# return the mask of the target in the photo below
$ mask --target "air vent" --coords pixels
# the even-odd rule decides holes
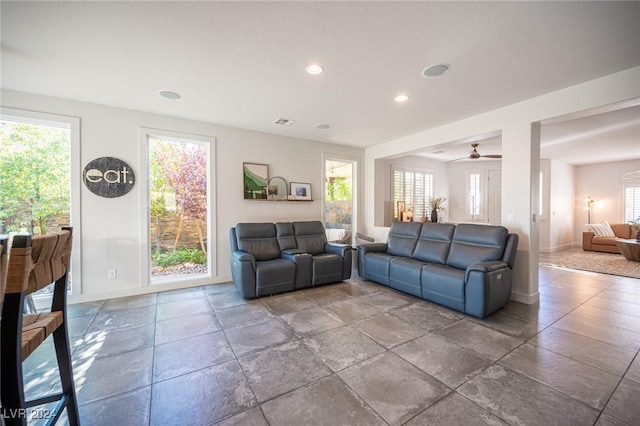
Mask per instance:
[[[285,126],[289,126],[295,123],[295,120],[288,119],[284,118],[277,118],[273,123],[273,124]]]

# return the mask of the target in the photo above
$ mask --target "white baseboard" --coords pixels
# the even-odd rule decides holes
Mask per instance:
[[[517,302],[526,304],[531,305],[538,302],[539,300],[539,292],[536,291],[536,293],[530,295],[528,294],[517,292],[512,292],[511,295],[510,300]]]
[[[103,300],[124,297],[134,296],[159,292],[173,290],[183,289],[208,285],[227,283],[232,281],[231,275],[226,275],[204,280],[194,280],[190,282],[167,282],[155,284],[151,284],[147,286],[115,290],[86,295],[68,296],[68,304],[73,304],[98,301]]]
[[[552,247],[543,247],[539,248],[539,252],[542,253],[552,253],[558,251],[564,250],[581,245],[580,243],[571,242],[566,244],[561,245]]]

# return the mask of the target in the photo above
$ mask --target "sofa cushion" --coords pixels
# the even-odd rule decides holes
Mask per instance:
[[[413,254],[423,224],[419,222],[393,222],[390,228],[387,241],[388,248],[387,253],[391,255],[398,256],[411,257]]]
[[[425,264],[421,272],[421,277],[422,297],[433,302],[464,312],[465,302],[465,287],[464,283],[465,271],[445,265],[431,264]]]
[[[425,263],[411,258],[399,257],[395,257],[391,259],[389,266],[389,284],[392,288],[420,297],[422,296],[422,291],[420,281],[421,270]]]
[[[325,246],[327,242],[323,224],[319,221],[309,221],[305,222],[292,222],[297,248],[304,250],[313,255],[318,255],[325,252]]]
[[[446,264],[463,271],[470,265],[479,262],[501,260],[503,253],[508,233],[507,229],[501,226],[490,226],[470,224],[458,224],[455,229],[450,251]]]
[[[294,262],[286,259],[276,259],[268,261],[258,262],[256,266],[256,295],[259,296],[273,294],[293,290],[295,285],[296,275],[296,266]]]
[[[632,229],[631,225],[627,223],[615,223],[610,225],[614,233],[617,238],[630,239],[635,238],[636,234],[636,231]]]
[[[372,252],[366,253],[365,258],[366,266],[364,276],[363,278],[372,280],[385,285],[389,285],[389,264],[393,256],[386,253],[379,253]]]
[[[616,247],[616,243],[615,238],[605,237],[593,237],[592,242],[592,244],[600,245],[604,245]]]
[[[589,227],[595,235],[597,237],[608,237],[612,238],[616,236],[609,223],[607,221],[597,224],[590,224]]]
[[[455,227],[453,224],[429,223],[424,223],[412,257],[422,261],[432,263],[445,264],[447,259]]]
[[[326,253],[315,256],[313,256],[312,261],[313,267],[312,282],[313,286],[318,285],[342,281],[343,265],[343,259],[340,255]]]
[[[273,223],[240,223],[236,225],[237,244],[239,250],[249,253],[254,256],[257,261],[264,261],[280,258],[280,249],[276,237],[276,230]]]
[[[281,251],[297,248],[292,222],[280,222],[275,224],[276,230],[277,240]]]

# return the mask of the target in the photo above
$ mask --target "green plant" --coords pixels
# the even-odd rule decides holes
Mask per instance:
[[[198,249],[188,249],[184,248],[173,250],[168,252],[164,252],[153,250],[151,256],[153,264],[157,266],[166,267],[184,263],[203,264],[207,264],[207,258],[205,253]]]
[[[635,231],[640,231],[640,216],[635,219],[628,222]]]

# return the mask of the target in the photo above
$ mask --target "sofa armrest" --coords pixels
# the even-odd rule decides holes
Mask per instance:
[[[296,267],[296,276],[295,289],[310,287],[312,284],[312,274],[313,272],[312,255],[304,250],[300,249],[286,249],[281,252],[281,257],[295,263]]]
[[[256,261],[254,256],[246,252],[237,250],[231,252],[231,271],[234,284],[243,298],[249,298],[256,297]]]
[[[344,258],[346,255],[347,250],[351,250],[351,246],[347,244],[328,242],[325,246],[325,252],[327,253],[339,255]]]
[[[385,243],[369,243],[367,244],[362,244],[358,245],[358,250],[364,255],[371,252],[376,253],[386,253],[388,248],[387,244]]]
[[[254,256],[249,253],[242,251],[238,250],[231,253],[232,259],[242,262],[247,261],[251,263],[254,268],[255,268],[255,263],[256,261]]]
[[[483,273],[493,272],[502,269],[508,268],[508,264],[503,261],[489,261],[485,262],[481,262],[472,264],[467,267],[465,275],[465,282],[467,282],[470,274],[474,271],[477,271]]]
[[[592,240],[595,235],[593,232],[589,231],[584,231],[586,232],[583,232],[582,246],[583,250],[593,250],[592,244]]]
[[[512,271],[506,262],[500,261],[491,261],[487,262],[480,262],[469,266],[466,271],[465,278],[465,313],[479,318],[483,318],[495,311],[499,309],[507,303],[511,295],[512,279]]]
[[[300,249],[286,249],[281,252],[281,257],[289,259],[291,259],[291,255],[292,256],[303,254],[307,254],[307,251]]]

